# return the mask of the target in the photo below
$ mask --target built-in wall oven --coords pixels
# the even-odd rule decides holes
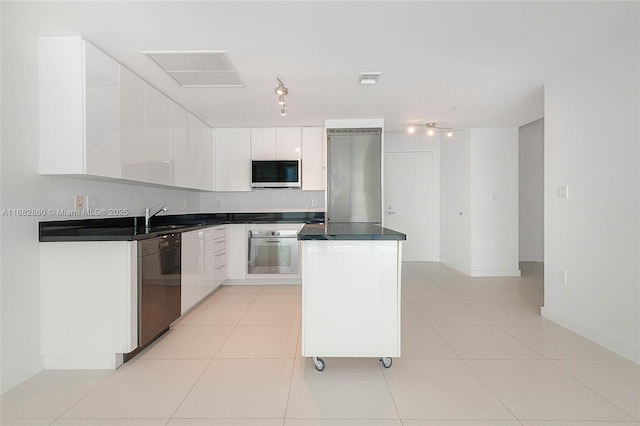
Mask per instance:
[[[249,229],[248,234],[248,264],[247,273],[256,275],[261,274],[298,274],[299,268],[297,230],[293,229]]]

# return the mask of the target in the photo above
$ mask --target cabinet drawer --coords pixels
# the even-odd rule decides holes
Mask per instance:
[[[213,241],[213,251],[214,253],[225,249],[226,247],[226,239],[217,239]]]
[[[217,286],[223,283],[227,278],[227,266],[226,264],[222,264],[217,266],[214,268],[214,286]]]
[[[216,252],[213,258],[213,262],[214,268],[222,264],[226,264],[226,250],[224,251]]]
[[[212,230],[213,235],[213,239],[218,239],[226,237],[226,226],[220,226],[222,227],[217,227]]]

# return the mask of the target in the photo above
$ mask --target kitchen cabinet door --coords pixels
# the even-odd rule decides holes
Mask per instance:
[[[145,98],[146,86],[145,82],[126,68],[121,67],[120,74],[120,84],[121,88],[120,105],[121,130],[120,134],[121,174],[122,178],[130,180],[144,182],[146,178],[145,126]]]
[[[120,65],[101,51],[78,37],[55,37],[38,39],[39,89],[39,138],[40,174],[66,174],[102,176],[112,178],[120,178]]]
[[[213,281],[214,288],[216,288],[222,284],[227,278],[227,255],[228,251],[227,246],[227,242],[228,226],[224,225],[223,226],[219,226],[212,229],[213,245],[212,249]]]
[[[189,162],[189,187],[194,189],[213,190],[214,174],[214,167],[213,163],[214,159],[213,136],[213,130],[192,114],[188,114],[188,140]]]
[[[172,185],[179,187],[189,187],[189,166],[188,143],[188,112],[174,102],[171,102],[170,107],[171,131],[171,141],[173,162],[172,173]]]
[[[199,167],[200,145],[201,134],[200,125],[200,120],[189,112],[188,117],[188,162],[189,166],[188,173],[189,188],[197,188],[199,184]]]
[[[161,184],[170,185],[172,172],[171,167],[172,158],[171,139],[171,111],[170,101],[167,97],[151,86],[147,84],[146,91],[146,166],[147,170],[146,177],[146,182]]]
[[[301,141],[302,135],[300,127],[279,127],[277,130],[277,145],[276,160],[297,160],[301,158],[301,149],[302,151]]]
[[[229,231],[227,239],[228,248],[227,255],[227,279],[235,279],[244,280],[246,277],[248,259],[247,252],[247,245],[248,239],[247,228],[245,224],[230,224],[228,229]]]
[[[205,230],[196,230],[182,233],[181,268],[181,313],[183,314],[196,304],[200,299],[199,295],[201,282],[206,279],[206,275],[204,254]]]
[[[85,74],[85,114],[86,160],[86,174],[99,176],[121,178],[120,142],[120,65],[97,48],[88,43],[84,42]]]
[[[251,168],[251,138],[250,129],[242,128],[220,128],[215,130],[215,175],[216,191],[250,191]]]
[[[205,265],[207,276],[206,282],[203,282],[200,288],[200,299],[205,297],[222,283],[226,278],[226,255],[227,249],[226,244],[226,240],[227,225],[222,225],[205,229]],[[221,276],[224,272],[224,277]]]
[[[197,189],[212,191],[214,190],[214,151],[213,130],[203,123],[200,132],[199,161],[199,165],[198,169],[199,175],[199,184]]]
[[[325,174],[326,145],[324,135],[324,129],[321,127],[306,127],[302,129],[302,190],[325,190],[326,187],[325,182],[326,181]]]
[[[251,160],[273,160],[277,158],[277,128],[251,128]]]

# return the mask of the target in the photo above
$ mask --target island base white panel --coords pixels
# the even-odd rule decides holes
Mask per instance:
[[[310,240],[302,242],[301,258],[302,276],[302,357],[400,357],[400,275],[401,243],[397,241]]]
[[[43,322],[42,327],[44,369],[115,369],[122,363],[122,354],[130,352],[137,347],[137,242],[97,241],[93,242],[49,242],[40,244],[40,259]]]

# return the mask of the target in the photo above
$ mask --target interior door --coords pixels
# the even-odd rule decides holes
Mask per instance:
[[[434,261],[434,234],[433,230],[434,214],[434,204],[433,152],[395,152],[386,154],[386,158],[385,221],[385,227],[407,234],[407,239],[403,244],[402,253],[403,261]]]

